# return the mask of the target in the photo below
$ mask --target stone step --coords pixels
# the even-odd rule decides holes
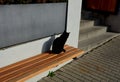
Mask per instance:
[[[93,26],[93,27],[86,29],[81,29],[80,32],[79,37],[79,41],[85,40],[90,38],[95,37],[102,34],[106,33],[106,31],[107,27],[103,26]]]
[[[120,36],[120,34],[116,33],[113,33],[107,32],[98,36],[94,37],[81,41],[79,41],[79,43],[78,47],[86,52],[87,52],[97,47],[110,40],[113,38],[118,36],[119,34]]]
[[[94,26],[94,21],[90,20],[81,20],[80,25],[80,30],[89,28],[93,26]]]

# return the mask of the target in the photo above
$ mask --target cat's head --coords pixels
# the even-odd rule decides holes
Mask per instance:
[[[64,31],[62,35],[64,37],[68,37],[70,33],[71,32],[68,32]]]

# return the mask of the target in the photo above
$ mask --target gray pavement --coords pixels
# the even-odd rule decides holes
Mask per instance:
[[[91,51],[87,53],[82,57],[81,57],[76,60],[74,60],[70,63],[61,68],[55,72],[55,76],[53,77],[46,77],[38,81],[39,82],[120,82],[120,36],[119,36],[115,38],[114,38],[110,41],[106,43],[99,47],[98,47]]]

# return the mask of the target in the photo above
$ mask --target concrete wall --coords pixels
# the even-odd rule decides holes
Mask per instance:
[[[25,59],[36,55],[42,52],[43,48],[43,44],[44,45],[44,49],[47,49],[45,50],[49,49],[48,46],[50,46],[52,41],[50,40],[52,40],[51,37],[47,37],[47,38],[42,39],[31,42],[16,46],[11,47],[7,49],[1,50],[0,51],[0,68],[8,65],[19,61]],[[70,35],[68,40],[67,43],[68,44],[75,47],[78,47],[78,43],[79,31],[80,22],[81,10],[81,6],[82,0],[69,0],[68,13],[68,22],[67,29],[69,33],[70,31]],[[32,80],[34,80],[34,82],[37,81],[39,78],[40,80],[41,75],[39,75],[38,78],[33,78],[27,81],[29,82],[33,82]],[[47,73],[43,73],[42,76],[46,76],[44,75],[48,74],[48,71]],[[55,70],[57,69],[52,69]],[[58,67],[59,69],[59,66]]]
[[[68,18],[67,22],[68,20],[67,28],[69,29],[67,29],[70,33],[71,31],[70,36],[67,42],[69,45],[76,47],[78,47],[79,32],[80,27],[79,29],[80,25],[81,14],[81,10],[82,0],[69,0],[68,13]]]
[[[120,13],[119,11],[118,15],[111,15],[107,18],[106,23],[108,25],[110,26],[108,27],[110,31],[120,33]]]
[[[110,31],[120,33],[120,2],[119,5],[119,11],[117,15],[111,15],[107,17],[106,24],[110,26],[109,29]]]
[[[44,4],[31,4],[13,5],[0,5],[0,48],[13,45],[16,44],[25,42],[30,41],[37,39],[39,39],[48,36],[56,34],[61,33],[64,31],[65,27],[66,9],[66,4],[68,3],[46,3]]]

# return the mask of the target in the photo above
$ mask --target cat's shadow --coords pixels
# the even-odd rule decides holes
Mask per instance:
[[[47,52],[49,52],[53,42],[55,39],[55,35],[54,35],[52,36],[51,37],[51,38],[43,44],[42,51],[42,53]]]

